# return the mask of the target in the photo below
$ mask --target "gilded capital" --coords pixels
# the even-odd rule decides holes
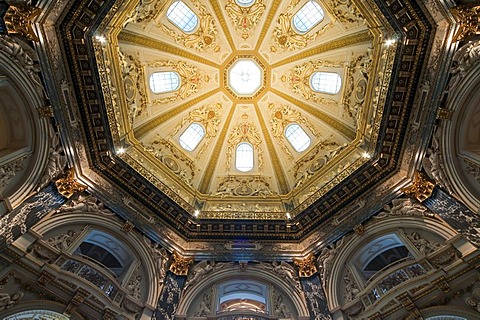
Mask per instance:
[[[316,273],[317,269],[315,263],[315,257],[313,253],[312,253],[304,259],[293,259],[294,264],[299,268],[299,276],[302,277],[309,277]]]
[[[66,170],[66,172],[64,176],[56,181],[55,184],[59,193],[64,196],[64,197],[69,198],[74,194],[77,192],[81,192],[86,190],[87,186],[80,184],[75,178],[74,170],[75,169],[71,168]]]
[[[470,38],[472,36],[480,34],[480,5],[467,4],[465,5],[461,5],[454,7],[450,8],[450,11],[453,16],[458,24],[458,29],[453,38],[453,41],[459,41]]]
[[[175,274],[178,275],[187,275],[188,273],[189,265],[193,262],[194,258],[193,257],[185,258],[175,251],[174,250],[172,257],[173,260],[170,266],[169,270]]]
[[[425,177],[425,175],[417,171],[416,170],[413,183],[409,186],[402,189],[403,192],[408,196],[412,198],[416,198],[417,200],[421,202],[425,200],[430,197],[434,189],[435,185]]]
[[[19,4],[15,5],[11,5],[5,15],[4,20],[9,34],[17,34],[23,37],[27,40],[38,42],[39,40],[38,36],[35,33],[33,27],[33,19],[40,14],[41,10],[42,9],[31,6]]]

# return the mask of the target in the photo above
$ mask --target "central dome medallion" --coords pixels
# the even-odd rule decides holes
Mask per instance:
[[[236,61],[229,70],[228,75],[228,84],[233,91],[238,95],[249,96],[253,95],[260,87],[263,81],[263,71],[254,60],[250,59],[242,59]]]
[[[234,98],[243,100],[257,97],[262,92],[266,85],[266,80],[267,76],[264,64],[254,55],[236,55],[226,66],[224,76],[225,77],[224,82],[228,91],[232,94]]]

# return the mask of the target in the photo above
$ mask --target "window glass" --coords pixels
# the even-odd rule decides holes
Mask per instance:
[[[341,77],[337,73],[327,72],[315,72],[312,76],[310,81],[312,90],[324,93],[335,94],[339,92],[341,85]]]
[[[295,123],[288,125],[285,131],[285,136],[292,146],[297,152],[301,152],[305,150],[309,147],[311,140],[304,130],[298,125],[298,124]]]
[[[170,72],[154,72],[150,77],[150,89],[156,94],[164,93],[174,91],[178,89],[180,84],[180,79],[177,73],[168,71]]]
[[[205,131],[202,125],[201,125],[197,123],[192,123],[179,138],[179,142],[180,144],[185,150],[190,151],[194,150],[205,135]]]
[[[244,173],[253,169],[254,158],[253,153],[253,148],[249,143],[243,142],[238,145],[236,151],[236,168]]]
[[[309,1],[294,15],[293,20],[293,24],[297,31],[301,33],[306,33],[316,25],[322,21],[324,17],[324,12],[320,5],[315,1]]]
[[[198,23],[198,18],[196,14],[182,1],[176,1],[168,8],[167,13],[167,18],[180,29],[185,32],[191,32],[197,27]]]
[[[246,7],[248,7],[252,5],[255,1],[256,0],[236,0],[236,3],[241,6]]]

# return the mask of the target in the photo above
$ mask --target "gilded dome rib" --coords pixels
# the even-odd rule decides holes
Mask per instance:
[[[301,108],[305,111],[313,115],[326,123],[343,134],[347,137],[353,140],[355,138],[356,134],[355,130],[349,127],[343,123],[321,111],[317,108],[312,107],[297,99],[292,97],[293,96],[288,95],[277,89],[271,88],[270,90],[275,94],[295,105]]]
[[[139,139],[143,136],[157,127],[172,117],[181,113],[211,96],[219,92],[220,92],[220,88],[216,88],[184,103],[173,109],[156,117],[151,119],[145,123],[141,125],[134,130],[134,134],[137,139]]]
[[[189,59],[217,68],[220,67],[216,63],[195,54],[192,54],[193,50],[187,51],[174,46],[165,42],[161,41],[137,34],[132,33],[128,31],[123,30],[118,36],[119,42],[122,42],[134,44],[148,48],[154,49],[183,57]]]
[[[344,37],[327,42],[303,51],[295,55],[292,55],[286,58],[271,65],[271,68],[274,68],[290,63],[305,59],[318,54],[329,51],[338,49],[349,46],[366,42],[373,42],[373,37],[368,29],[366,30],[355,34],[344,36]]]

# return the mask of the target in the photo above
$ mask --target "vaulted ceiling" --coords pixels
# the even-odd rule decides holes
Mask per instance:
[[[241,6],[235,1],[184,1],[199,19],[197,28],[186,34],[167,18],[167,11],[173,1],[112,1],[77,1],[69,10],[59,28],[74,84],[83,135],[71,132],[75,139],[85,145],[85,158],[76,162],[79,176],[90,181],[90,188],[105,196],[107,204],[116,208],[121,216],[161,239],[164,226],[179,243],[247,239],[304,243],[302,250],[318,241],[335,238],[370,216],[374,211],[361,209],[379,207],[407,182],[416,164],[415,152],[423,147],[420,141],[405,141],[405,137],[412,129],[409,117],[420,107],[414,104],[414,97],[419,94],[418,81],[428,58],[435,31],[426,13],[413,1],[318,1],[324,12],[324,19],[306,33],[296,31],[291,20],[307,1],[293,0],[287,1],[257,0],[250,6]],[[251,61],[261,68],[260,86],[254,93],[243,94],[231,86],[230,71],[239,61]],[[313,91],[310,78],[316,71],[340,74],[341,84],[339,92],[332,94]],[[180,84],[175,91],[157,94],[150,89],[151,73],[173,71],[179,76]],[[299,124],[311,140],[306,151],[297,152],[285,136],[285,128],[292,123]],[[199,123],[206,133],[198,146],[191,151],[184,150],[178,139],[192,123]],[[236,168],[236,146],[245,141],[254,148],[253,169],[244,172]],[[425,119],[413,119],[418,129]],[[409,165],[401,170],[402,162]]]

